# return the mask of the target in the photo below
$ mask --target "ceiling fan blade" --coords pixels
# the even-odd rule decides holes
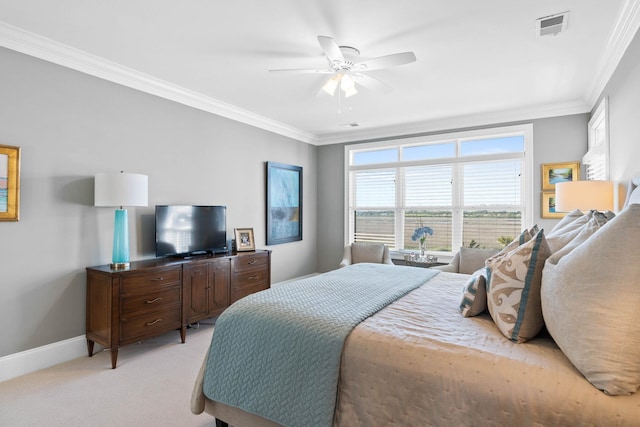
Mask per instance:
[[[402,52],[404,53],[399,53],[378,57],[358,63],[357,66],[359,70],[364,71],[375,70],[385,68],[393,67],[410,63],[417,61],[414,52]]]
[[[319,68],[314,69],[275,69],[269,70],[269,72],[282,73],[313,73],[330,74],[335,72],[331,69],[327,68]]]
[[[317,36],[318,40],[323,51],[330,62],[337,61],[344,61],[344,57],[339,47],[335,41],[331,37],[325,36]]]
[[[368,89],[387,93],[393,91],[393,88],[387,84],[377,79],[370,76],[358,73],[354,73],[352,77],[356,83]]]

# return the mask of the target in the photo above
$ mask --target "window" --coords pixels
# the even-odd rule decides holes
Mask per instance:
[[[345,146],[347,203],[346,242],[382,242],[397,251],[417,250],[418,242],[412,240],[415,228],[429,226],[434,233],[427,237],[427,250],[437,253],[453,253],[461,246],[501,248],[508,241],[517,237],[526,223],[531,223],[533,200],[530,183],[533,175],[531,157],[532,137],[531,124],[435,136]]]
[[[609,180],[609,143],[608,120],[608,99],[604,97],[594,112],[594,113],[588,124],[588,150],[582,160],[586,170],[585,175],[587,180]]]

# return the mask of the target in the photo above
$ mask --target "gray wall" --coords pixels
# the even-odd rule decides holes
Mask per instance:
[[[111,262],[114,209],[93,207],[93,177],[95,173],[125,171],[149,175],[149,208],[130,208],[131,259],[154,257],[154,205],[175,203],[196,204],[222,204],[228,206],[228,233],[235,227],[254,227],[257,248],[265,248],[265,160],[303,166],[304,241],[272,246],[272,281],[276,282],[316,272],[316,151],[315,147],[26,56],[0,47],[0,144],[21,146],[21,218],[19,222],[0,222],[0,322],[3,326],[0,342],[0,356],[83,335],[85,331],[85,267]]]
[[[150,207],[131,210],[132,258],[138,259],[153,256],[153,205],[164,203],[220,203],[229,206],[229,231],[236,227],[254,227],[258,247],[264,247],[264,161],[270,160],[304,166],[304,241],[273,247],[273,282],[335,268],[341,257],[344,234],[344,145],[314,147],[94,78],[0,48],[0,144],[22,146],[22,185],[21,222],[0,223],[0,321],[5,327],[0,346],[1,356],[84,334],[84,267],[110,261],[113,210],[92,207],[94,173],[122,170],[150,175]],[[640,121],[636,120],[640,105],[640,41],[637,35],[603,93],[610,102],[611,178],[625,186],[630,178],[640,173],[633,160],[640,158]],[[539,196],[541,163],[579,160],[587,149],[587,114],[531,121],[534,126],[535,193]],[[539,219],[540,201],[536,196],[535,212],[539,223],[548,229],[555,221]]]
[[[323,232],[318,234],[318,271],[329,271],[336,268],[341,259],[345,233],[344,220],[345,216],[344,203],[345,198],[344,179],[345,168],[344,163],[344,144],[318,147],[318,227]],[[587,150],[587,134],[588,114],[580,114],[553,118],[532,120],[534,143],[534,217],[537,224],[542,228],[550,229],[558,220],[541,219],[540,215],[541,163],[579,161]],[[477,129],[477,128],[447,130],[449,132]],[[506,123],[494,126],[512,125],[517,123]]]
[[[640,35],[639,32],[632,41],[614,74],[605,88],[601,97],[608,97],[609,103],[610,169],[610,179],[621,185],[620,203],[624,202],[626,186],[632,177],[640,175],[640,166],[638,162],[640,158]]]

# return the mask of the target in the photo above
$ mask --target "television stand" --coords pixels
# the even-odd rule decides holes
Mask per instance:
[[[95,342],[111,350],[111,368],[116,369],[119,347],[178,329],[181,341],[185,343],[187,326],[205,319],[219,315],[232,303],[243,297],[270,287],[270,250],[258,250],[254,252],[245,252],[220,255],[205,254],[191,259],[163,258],[132,262],[128,269],[114,270],[107,265],[87,268],[86,332],[88,355],[92,357]]]

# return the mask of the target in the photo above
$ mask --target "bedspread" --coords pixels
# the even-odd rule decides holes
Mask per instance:
[[[640,425],[640,392],[630,396],[608,396],[591,385],[568,360],[548,335],[544,333],[527,343],[517,344],[508,340],[500,333],[489,315],[465,319],[458,311],[462,285],[467,276],[443,273],[360,324],[345,341],[340,382],[340,396],[336,417],[337,426],[496,426],[514,425],[529,426],[636,426]]]
[[[438,271],[378,264],[357,264],[333,272],[273,288],[244,298],[227,309],[217,321],[204,380],[204,390],[206,396],[289,426],[331,426],[334,415],[341,355],[344,341],[353,328],[363,320],[435,276]]]
[[[640,392],[627,396],[608,396],[591,385],[569,361],[549,336],[544,333],[522,345],[511,342],[502,335],[488,315],[469,318],[463,318],[458,309],[464,283],[471,276],[442,272],[427,283],[389,305],[357,325],[345,341],[341,363],[338,400],[333,424],[337,427],[402,426],[634,426],[640,425]],[[204,410],[237,427],[274,426],[272,422],[203,397],[200,374],[192,398],[192,411],[197,414]]]

